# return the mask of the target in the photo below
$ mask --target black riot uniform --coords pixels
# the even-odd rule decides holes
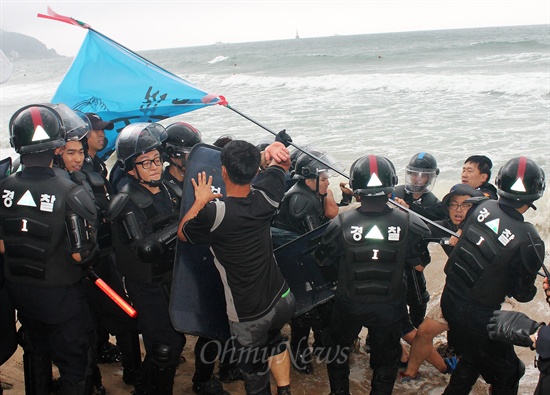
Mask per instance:
[[[5,247],[5,275],[9,292],[23,328],[20,341],[25,351],[24,355],[26,390],[27,394],[48,394],[51,375],[51,360],[58,366],[60,374],[60,394],[88,394],[91,388],[89,379],[90,359],[93,336],[93,324],[91,314],[82,287],[85,270],[93,260],[97,250],[95,238],[95,226],[97,218],[94,204],[86,191],[65,177],[57,174],[51,169],[54,149],[64,144],[65,126],[59,114],[46,105],[31,105],[23,108],[14,114],[10,122],[10,142],[21,156],[25,168],[0,182],[2,201],[0,205],[0,235]]]
[[[350,182],[353,192],[361,196],[361,208],[342,213],[331,221],[315,254],[321,264],[336,264],[338,268],[338,281],[335,304],[329,326],[324,335],[324,342],[329,351],[327,366],[332,395],[349,395],[349,352],[363,326],[368,327],[371,346],[370,364],[373,370],[371,394],[390,394],[397,374],[401,348],[400,342],[402,317],[406,312],[404,270],[407,260],[411,261],[417,255],[415,246],[422,243],[421,236],[430,234],[428,228],[414,216],[387,205],[388,195],[393,191],[397,178],[390,161],[380,156],[370,155],[359,159],[352,165]]]
[[[137,321],[129,316],[91,282],[85,283],[86,292],[96,319],[97,344],[98,361],[106,361],[121,360],[123,368],[123,381],[127,384],[133,384],[141,362],[141,356]],[[113,191],[108,181],[102,173],[95,172],[91,166],[84,165],[81,171],[69,173],[71,178],[75,183],[83,186],[93,197],[97,209],[99,222],[97,236],[99,251],[98,258],[94,264],[95,273],[123,298],[125,294],[121,277],[116,266],[112,241],[110,224],[105,220],[107,210]],[[109,333],[117,338],[117,347],[113,346],[109,341]],[[97,378],[93,381],[100,382]]]
[[[394,196],[404,200],[412,211],[421,215],[431,220],[440,220],[446,218],[446,213],[439,200],[431,191],[434,185],[439,172],[436,159],[430,154],[426,152],[421,152],[414,155],[406,167],[406,171],[405,184],[396,186]],[[414,265],[406,265],[407,293],[407,304],[409,308],[409,314],[410,322],[406,326],[410,328],[411,322],[414,327],[418,328],[425,316],[430,295],[427,289],[426,280],[423,271],[416,270]],[[431,260],[425,259],[426,265]]]
[[[544,257],[544,245],[534,226],[524,221],[522,214],[532,202],[542,196],[545,184],[543,171],[531,160],[522,156],[508,161],[501,169],[497,178],[499,201],[487,200],[475,208],[464,225],[460,239],[449,258],[445,267],[447,278],[441,301],[442,310],[461,354],[461,358],[444,394],[468,394],[480,374],[492,387],[494,393],[517,393],[519,380],[524,372],[524,366],[517,357],[512,345],[488,339],[486,328],[494,310],[499,310],[506,294],[521,302],[531,301],[536,293],[534,282],[541,262],[536,256]]]
[[[319,175],[329,173],[326,165],[306,154],[302,153],[296,160],[295,173],[298,180],[285,194],[280,204],[272,224],[273,243],[276,248],[299,236],[315,229],[329,221],[325,214],[324,207],[325,196],[318,192]],[[293,355],[293,366],[302,373],[309,374],[313,372],[312,356],[309,348],[308,341],[310,330],[313,330],[315,337],[314,352],[318,352],[323,348],[321,332],[327,327],[333,304],[329,301],[291,320],[291,335],[290,344]],[[336,161],[323,152],[312,150],[313,155],[332,165],[336,165]],[[316,179],[317,187],[315,191],[306,184],[305,179]]]
[[[112,232],[118,270],[123,277],[125,288],[138,313],[138,327],[142,334],[146,352],[141,371],[141,379],[135,384],[137,394],[171,394],[175,370],[179,362],[179,356],[185,344],[185,337],[174,329],[171,323],[168,310],[181,194],[181,187],[161,180],[154,181],[154,185],[159,187],[159,192],[154,194],[141,185],[144,180],[128,177],[129,181],[111,201],[106,217],[112,224]],[[156,150],[162,145],[158,135],[158,129],[165,130],[160,124],[133,124],[124,129],[119,136],[116,146],[118,158],[124,170],[133,170],[135,158],[144,153]]]

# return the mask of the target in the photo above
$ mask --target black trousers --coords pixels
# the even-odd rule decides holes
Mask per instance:
[[[444,290],[441,303],[444,316],[449,325],[449,331],[461,356],[457,366],[444,393],[446,395],[464,395],[469,394],[472,387],[480,375],[488,383],[492,385],[492,395],[515,395],[518,391],[519,380],[523,376],[525,367],[516,355],[513,345],[507,344],[489,339],[487,332],[483,330],[488,322],[488,314],[484,310],[491,310],[480,306],[462,303]]]
[[[179,363],[179,357],[187,340],[184,335],[174,329],[169,316],[169,294],[168,290],[171,284],[150,284],[137,282],[126,278],[125,282],[127,290],[134,307],[138,313],[138,328],[142,334],[143,341],[147,355],[153,355],[154,345],[161,344],[170,347],[170,357],[167,364],[176,367]]]
[[[362,309],[350,311],[348,306],[336,300],[334,306],[329,327],[325,332],[323,337],[324,345],[330,349],[327,359],[327,369],[332,392],[349,390],[349,353],[363,326],[368,328],[371,350],[370,365],[373,370],[373,377],[371,385],[371,394],[391,394],[398,371],[398,362],[401,356],[401,347],[400,343],[402,314],[388,319],[394,323],[383,325],[379,325],[368,310],[368,304]]]
[[[75,387],[84,382],[89,375],[93,356],[94,328],[92,316],[88,303],[79,284],[67,287],[51,288],[41,288],[11,284],[9,288],[11,297],[18,312],[18,317],[25,331],[26,340],[28,344],[25,353],[30,352],[35,357],[50,360],[58,367],[60,375],[59,382],[61,389]]]

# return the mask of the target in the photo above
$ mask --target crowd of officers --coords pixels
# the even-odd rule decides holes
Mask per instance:
[[[342,201],[337,203],[328,182],[334,170],[343,170],[329,154],[309,147],[309,154],[296,150],[289,154],[290,137],[283,132],[273,143],[259,148],[243,141],[225,141],[221,154],[227,197],[214,193],[209,174],[186,174],[186,159],[192,147],[201,141],[201,133],[181,121],[165,127],[156,123],[134,123],[121,130],[116,141],[117,162],[109,174],[98,154],[106,144],[104,130],[115,126],[93,113],[82,114],[62,104],[37,104],[20,108],[10,120],[10,144],[20,156],[22,170],[1,180],[0,229],[2,322],[10,322],[9,300],[21,325],[16,338],[24,350],[25,382],[27,394],[105,394],[97,361],[98,348],[114,335],[121,355],[124,382],[135,386],[135,394],[172,394],[176,369],[186,342],[185,335],[175,330],[170,319],[169,307],[176,240],[211,244],[223,281],[233,344],[239,348],[265,348],[269,353],[269,368],[276,382],[278,395],[290,394],[290,362],[300,373],[312,374],[314,355],[326,362],[331,395],[349,395],[350,353],[362,328],[367,327],[372,371],[371,394],[390,394],[398,377],[405,381],[418,378],[418,371],[398,374],[400,363],[406,363],[401,338],[413,344],[410,361],[415,360],[415,338],[421,331],[430,297],[423,272],[431,258],[426,244],[436,241],[442,244],[449,258],[445,266],[446,282],[439,307],[439,323],[448,330],[455,357],[444,359],[429,345],[426,359],[444,373],[452,374],[444,394],[468,394],[480,375],[491,385],[493,394],[516,394],[525,368],[514,352],[513,344],[536,347],[540,356],[541,378],[536,393],[548,393],[550,384],[544,382],[550,359],[550,330],[519,313],[499,311],[506,295],[526,303],[536,296],[535,280],[545,255],[544,245],[534,226],[524,221],[523,214],[544,194],[545,174],[535,162],[523,156],[509,160],[499,171],[493,186],[490,182],[492,162],[485,156],[470,156],[464,163],[461,181],[441,201],[430,191],[439,173],[435,157],[422,151],[411,158],[403,185],[399,185],[394,163],[382,156],[366,155],[351,165],[349,184],[341,183]],[[327,228],[313,255],[319,267],[334,268],[335,297],[294,318],[294,298],[273,258],[273,249],[328,222]],[[214,360],[220,359],[220,379],[244,379],[247,394],[271,394],[267,363],[228,362],[211,340],[198,337],[192,390],[199,394],[226,394],[214,373]],[[89,280],[100,277],[139,312],[137,320],[128,316]],[[183,178],[192,176],[196,202],[180,219]],[[12,328],[3,324],[0,329],[7,334],[0,362],[7,360],[13,351]],[[290,321],[290,354],[281,335],[282,326]],[[231,242],[241,228],[250,233],[248,241]],[[52,363],[58,366],[60,377],[53,389]],[[258,219],[255,229],[242,225],[252,217]],[[262,288],[243,295],[242,289],[260,284]],[[145,348],[145,359],[141,358],[139,333]],[[312,346],[308,342],[311,329],[315,337]],[[239,267],[241,261],[252,271]]]

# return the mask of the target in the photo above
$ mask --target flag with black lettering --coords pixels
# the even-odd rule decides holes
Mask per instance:
[[[85,39],[69,70],[64,77],[52,99],[52,103],[63,103],[76,110],[96,113],[104,120],[114,123],[114,129],[105,131],[108,143],[99,156],[105,159],[113,152],[117,135],[128,124],[139,122],[155,122],[212,105],[225,103],[223,97],[209,94],[176,75],[169,72],[96,31],[88,25],[71,18],[57,14],[48,8],[48,15],[37,16],[61,21],[89,29]]]

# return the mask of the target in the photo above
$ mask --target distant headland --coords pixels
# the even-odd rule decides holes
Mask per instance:
[[[0,30],[1,37],[0,44],[0,48],[2,51],[10,61],[51,58],[62,57],[53,49],[48,49],[45,44],[44,44],[37,39],[23,34]]]

